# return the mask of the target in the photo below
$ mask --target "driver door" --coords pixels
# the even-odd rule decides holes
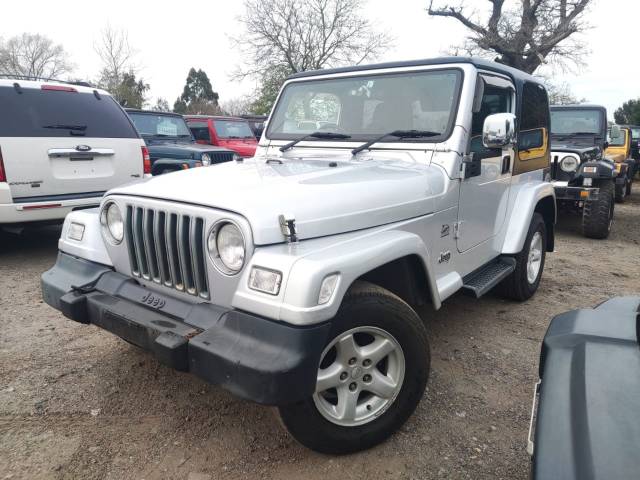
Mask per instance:
[[[515,151],[513,145],[500,149],[487,149],[482,144],[482,131],[485,119],[490,115],[498,113],[515,113],[515,88],[511,82],[503,78],[489,75],[480,75],[478,81],[484,81],[484,89],[478,94],[482,96],[478,111],[473,114],[470,151],[475,161],[480,160],[480,174],[461,181],[458,216],[458,228],[457,247],[459,252],[463,253],[495,236],[502,228],[506,215],[512,168],[515,157]]]

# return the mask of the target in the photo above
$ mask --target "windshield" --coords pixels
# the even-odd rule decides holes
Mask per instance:
[[[219,138],[226,139],[238,139],[255,138],[247,122],[237,121],[229,120],[231,121],[223,120],[215,120],[214,123],[216,132]]]
[[[575,109],[567,109],[555,110],[551,109],[551,133],[560,135],[564,134],[581,133],[601,134],[602,130],[602,112],[599,110]]]
[[[458,69],[448,69],[436,71],[370,75],[345,78],[334,78],[290,83],[283,91],[268,125],[267,136],[272,139],[292,140],[317,131],[340,133],[351,136],[347,141],[367,141],[386,133],[398,130],[416,130],[431,131],[439,134],[426,140],[432,142],[439,141],[448,135],[454,120],[462,74]],[[385,142],[398,141],[398,138],[389,138]],[[411,141],[426,141],[422,137]]]
[[[150,136],[171,136],[176,137],[180,136],[191,137],[191,133],[182,117],[158,114],[153,114],[129,112],[129,115],[140,134]]]
[[[23,88],[20,93],[13,87],[0,87],[0,137],[60,137],[81,136],[99,138],[137,138],[138,136],[119,105],[108,95],[97,96],[92,93],[73,92]]]

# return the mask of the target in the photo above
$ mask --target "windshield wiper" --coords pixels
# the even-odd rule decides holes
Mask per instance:
[[[82,125],[60,124],[53,124],[51,125],[45,125],[41,128],[54,129],[63,129],[67,130],[84,131],[87,129],[87,125]]]
[[[331,132],[325,132],[317,131],[299,138],[281,147],[280,147],[279,151],[283,152],[291,148],[298,143],[305,140],[310,138],[327,139],[347,139],[352,137],[349,135]]]
[[[356,155],[362,151],[369,149],[372,145],[381,141],[389,137],[393,137],[401,139],[408,138],[415,138],[432,137],[442,135],[438,132],[419,130],[395,130],[397,131],[390,132],[373,139],[355,148],[351,151],[352,155]]]

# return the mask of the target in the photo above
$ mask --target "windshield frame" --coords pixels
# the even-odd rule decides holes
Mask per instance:
[[[553,131],[553,113],[556,112],[568,112],[566,111],[577,112],[584,111],[597,112],[600,117],[600,129],[598,132],[588,133],[591,135],[602,137],[606,136],[608,126],[607,122],[606,113],[601,108],[595,107],[565,107],[557,108],[550,107],[550,123],[549,132],[551,136],[570,136],[575,135],[580,132],[561,133]]]
[[[383,143],[438,143],[446,141],[451,137],[458,117],[465,78],[465,70],[459,66],[449,65],[432,68],[414,68],[379,72],[375,69],[341,74],[324,75],[320,73],[316,76],[290,80],[285,83],[280,91],[268,121],[264,135],[270,141],[290,141],[298,139],[306,134],[289,134],[273,133],[274,119],[287,88],[294,84],[312,83],[339,80],[357,79],[365,77],[381,77],[410,75],[422,73],[455,72],[457,76],[454,88],[454,101],[452,102],[447,127],[441,135],[421,138],[388,138]],[[358,134],[354,136],[348,132],[338,132],[350,134],[353,138],[345,139],[333,139],[329,142],[337,142],[346,144],[359,144],[373,139],[386,132],[374,133],[367,135]],[[309,138],[304,141],[321,142],[327,142],[327,140]]]

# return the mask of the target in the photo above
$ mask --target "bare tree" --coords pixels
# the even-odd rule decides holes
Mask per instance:
[[[583,103],[589,101],[583,97],[579,99],[572,90],[570,85],[566,82],[554,82],[548,78],[542,77],[548,94],[550,105],[563,105]]]
[[[446,4],[434,8],[434,0],[430,0],[428,11],[429,15],[433,16],[453,18],[470,30],[470,35],[461,49],[470,54],[498,55],[495,60],[530,73],[534,72],[544,63],[551,63],[565,67],[572,64],[582,65],[581,57],[585,52],[584,44],[575,39],[575,34],[582,32],[588,27],[584,20],[585,10],[593,0],[521,0],[511,5],[504,0],[487,0],[489,16],[484,22],[476,11],[469,9],[464,1],[457,6]]]
[[[141,108],[147,101],[146,95],[150,87],[141,78],[137,78],[139,68],[135,61],[136,52],[129,44],[127,31],[121,30],[116,30],[108,26],[101,32],[99,40],[94,45],[94,50],[101,60],[102,66],[97,82],[98,86],[110,92],[121,105],[130,107]]]
[[[9,39],[4,43],[0,43],[0,73],[12,75],[19,75],[28,77],[51,78],[59,77],[73,70],[68,56],[61,44],[54,44],[52,40],[44,36],[37,34],[24,33]]]
[[[357,64],[375,57],[389,46],[390,38],[386,33],[376,32],[370,22],[361,16],[363,5],[362,0],[245,0],[245,14],[239,19],[246,31],[235,39],[248,60],[246,68],[239,72],[240,76],[262,76],[275,65],[285,65],[291,73],[345,64]]]
[[[252,102],[250,98],[246,97],[239,97],[235,98],[232,98],[221,103],[220,107],[222,111],[227,115],[234,116],[238,116],[251,113],[252,108],[251,107]]]

